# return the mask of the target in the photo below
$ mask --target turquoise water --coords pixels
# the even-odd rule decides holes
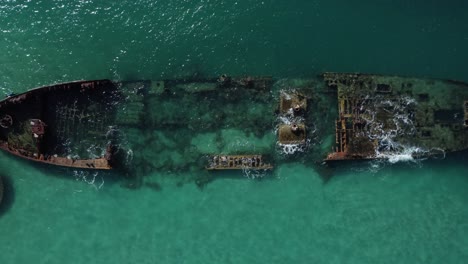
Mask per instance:
[[[342,263],[465,263],[468,259],[468,170],[466,152],[452,155],[443,160],[390,164],[348,164],[333,171],[333,177],[325,181],[322,175],[331,173],[324,168],[311,168],[299,162],[282,163],[264,180],[251,180],[238,173],[226,173],[200,190],[195,184],[178,184],[178,178],[189,177],[190,172],[155,171],[146,176],[146,182],[158,182],[158,186],[133,189],[122,188],[122,177],[116,173],[78,174],[70,170],[38,166],[0,152],[0,171],[11,187],[0,214],[0,263]],[[79,79],[110,78],[115,80],[171,78],[194,75],[216,76],[222,73],[295,77],[311,76],[324,71],[353,71],[467,80],[466,65],[468,58],[468,19],[465,14],[468,6],[464,1],[362,1],[352,4],[347,1],[141,1],[0,1],[0,62],[0,87],[4,93],[25,91],[36,86]]]

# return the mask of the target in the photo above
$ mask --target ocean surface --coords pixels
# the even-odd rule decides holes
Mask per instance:
[[[455,153],[439,160],[389,162],[349,163],[333,168],[307,165],[303,158],[282,163],[261,179],[251,179],[241,172],[228,172],[201,188],[195,184],[178,180],[191,177],[191,171],[154,170],[146,174],[144,181],[155,183],[132,189],[126,188],[121,174],[111,172],[87,172],[37,165],[0,152],[0,174],[6,183],[6,193],[0,208],[0,263],[359,263],[468,263],[468,152]],[[19,93],[38,86],[81,79],[152,80],[189,76],[250,75],[269,75],[281,78],[310,77],[325,71],[373,73],[450,79],[467,81],[468,43],[468,2],[462,0],[432,1],[376,0],[372,1],[318,0],[225,1],[153,0],[120,1],[98,0],[63,1],[55,0],[0,0],[0,92],[2,96],[12,92]],[[144,152],[151,157],[151,146]]]

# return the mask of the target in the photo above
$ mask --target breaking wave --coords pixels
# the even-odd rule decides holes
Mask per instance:
[[[278,142],[277,144],[280,154],[287,155],[292,155],[298,153],[302,153],[306,151],[307,150],[310,143],[310,139],[307,139],[305,144],[282,144]]]
[[[441,149],[426,149],[420,146],[416,146],[404,139],[415,135],[417,130],[414,121],[414,107],[416,103],[415,99],[408,96],[392,100],[377,96],[371,100],[367,96],[363,101],[359,107],[362,113],[360,117],[366,122],[365,128],[357,133],[358,136],[366,137],[377,143],[374,156],[378,160],[371,163],[370,171],[377,171],[387,163],[392,164],[404,162],[409,163],[417,163],[428,158],[445,158],[445,152]],[[377,114],[384,116],[382,121],[382,117]]]

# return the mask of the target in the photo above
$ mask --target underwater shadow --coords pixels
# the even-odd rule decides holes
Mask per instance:
[[[267,181],[274,180],[274,174],[272,170],[261,171],[249,170],[243,171],[245,170],[212,170],[214,171],[209,171],[207,175],[214,181],[218,179],[241,180]]]
[[[429,159],[430,162],[425,161],[432,167],[436,168],[445,167],[450,166],[448,167],[455,166],[464,165],[468,164],[468,150],[462,150],[464,151],[459,151],[446,154],[446,157],[442,159]],[[466,177],[468,177],[468,174],[465,174]]]
[[[1,217],[5,214],[11,209],[13,204],[15,200],[15,193],[14,189],[13,184],[10,177],[6,176],[2,173],[0,175],[0,217]]]

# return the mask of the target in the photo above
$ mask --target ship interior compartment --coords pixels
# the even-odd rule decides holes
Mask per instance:
[[[382,83],[380,83],[376,85],[376,92],[381,93],[390,93],[392,92],[392,88],[391,85]]]
[[[18,95],[7,99],[0,103],[0,141],[5,144],[7,144],[9,148],[18,150],[24,153],[38,153],[41,146],[34,137],[30,120],[35,119],[42,119],[42,104],[43,98],[39,93],[33,92],[35,93]]]
[[[457,123],[460,124],[463,119],[464,114],[463,113],[460,109],[440,109],[434,111],[434,118],[436,123],[453,124]]]
[[[112,94],[113,84],[109,81],[97,81],[95,82],[77,82],[45,87],[32,90],[26,93],[8,98],[0,102],[0,139],[2,147],[25,157],[35,159],[46,159],[50,156],[66,156],[73,153],[78,156],[85,158],[95,158],[101,155],[102,149],[98,155],[89,155],[89,149],[79,152],[78,148],[84,144],[80,137],[83,134],[95,133],[97,135],[106,131],[106,123],[110,124],[112,120],[105,116],[113,111],[108,111],[113,104],[108,102],[115,99]]]
[[[116,103],[120,98],[115,89],[114,85],[110,83],[109,84],[90,91],[82,92],[76,89],[70,91],[62,90],[56,91],[47,95],[47,101],[43,101],[43,120],[47,125],[47,131],[43,145],[48,147],[43,151],[48,155],[69,156],[75,159],[85,159],[102,157],[106,150],[106,142],[113,140],[108,136],[111,136],[112,125],[114,124]]]

